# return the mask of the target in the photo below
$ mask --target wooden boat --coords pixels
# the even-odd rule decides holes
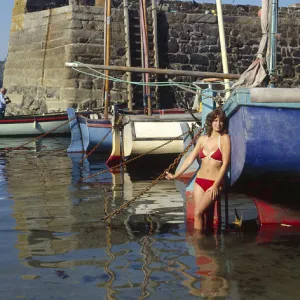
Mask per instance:
[[[68,117],[66,113],[61,113],[59,114],[35,115],[9,116],[4,119],[0,119],[0,137],[27,136],[42,135],[40,134],[46,133],[66,123],[65,125],[52,132],[52,134],[70,134],[70,128],[68,122]]]
[[[86,152],[90,150],[96,146],[102,139],[103,142],[101,146],[96,149],[96,152],[107,152],[111,151],[112,145],[112,134],[110,133],[112,126],[110,119],[105,120],[96,118],[94,119],[86,117],[88,116],[78,115],[74,120],[75,114],[75,110],[72,108],[68,108],[67,113],[70,121],[69,126],[71,133],[71,142],[69,147],[67,151],[70,153],[75,152]],[[107,137],[103,140],[105,136]],[[97,116],[97,114],[93,114]]]
[[[232,185],[237,182],[239,178],[245,177],[250,178],[271,176],[275,177],[282,176],[286,174],[296,174],[300,175],[300,155],[299,150],[300,144],[299,131],[300,127],[299,123],[300,111],[300,89],[272,88],[253,88],[251,89],[240,89],[235,91],[223,108],[229,119],[229,131],[232,145],[230,175],[230,184]]]
[[[182,134],[181,123],[187,123],[190,129],[196,122],[195,120],[190,114],[186,113],[181,109],[170,109],[168,110],[154,110],[152,116],[138,115],[127,115],[122,117],[122,125],[114,129],[113,136],[113,145],[111,155],[107,162],[108,165],[112,165],[120,161],[121,153],[121,148],[123,151],[123,156],[126,158],[146,153],[155,148],[171,140],[175,140],[168,144],[150,153],[151,155],[168,154],[176,154],[182,152],[184,149],[183,137],[176,139],[178,137]],[[201,121],[201,114],[196,112],[195,117]]]

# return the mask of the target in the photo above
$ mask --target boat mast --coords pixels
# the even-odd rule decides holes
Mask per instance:
[[[218,19],[219,36],[220,40],[221,52],[223,70],[224,75],[229,73],[227,55],[224,26],[223,18],[222,5],[222,0],[216,0],[217,13]],[[224,79],[226,93],[225,94],[227,99],[230,95],[230,86],[229,79]]]
[[[110,52],[111,32],[110,28],[111,24],[111,0],[106,0],[107,2],[106,6],[107,10],[106,15],[106,41],[105,39],[106,50],[105,65],[108,66],[110,62]],[[105,72],[106,78],[105,83],[105,87],[104,110],[104,119],[108,119],[109,98],[109,77],[108,79],[109,73],[109,72],[108,68]]]
[[[105,0],[104,5],[104,34],[103,55],[104,65],[106,65],[106,46],[107,34],[106,36],[107,28],[107,0]],[[103,79],[102,92],[102,101],[100,107],[103,107],[105,102],[105,87],[106,79]]]
[[[143,7],[143,13],[144,33],[144,55],[145,59],[144,62],[145,68],[148,68],[149,66],[149,54],[148,35],[148,31],[147,12],[147,4],[146,0],[144,0],[142,1]],[[148,108],[147,113],[148,111],[148,116],[151,116],[152,114],[152,106],[150,92],[149,79],[149,75],[147,72],[145,75],[145,81],[147,85],[146,85],[145,89],[147,101],[147,106]]]
[[[125,33],[125,37],[126,55],[126,66],[131,67],[131,49],[130,40],[129,15],[128,0],[123,0],[124,6],[124,17]],[[132,80],[132,76],[131,72],[127,72],[127,79],[128,83],[127,87],[128,99],[128,107],[129,111],[133,111],[132,96],[132,86],[131,82]]]
[[[271,38],[270,42],[271,46],[269,65],[269,73],[271,78],[271,82],[270,87],[274,87],[274,83],[272,83],[272,77],[274,77],[276,73],[276,61],[277,43],[277,39],[278,19],[278,0],[269,0],[272,1],[271,10]]]

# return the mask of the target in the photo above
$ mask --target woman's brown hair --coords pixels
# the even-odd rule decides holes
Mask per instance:
[[[223,121],[223,129],[222,127],[221,133],[224,133],[225,131],[225,124],[226,116],[224,112],[221,108],[217,108],[207,115],[206,120],[206,134],[209,136],[211,136],[213,130],[212,126],[212,122],[217,118],[219,118],[222,123]]]

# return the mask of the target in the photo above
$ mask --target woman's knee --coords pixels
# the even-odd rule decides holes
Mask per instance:
[[[203,216],[204,212],[201,210],[195,210],[194,213],[194,217],[202,218],[201,217]]]

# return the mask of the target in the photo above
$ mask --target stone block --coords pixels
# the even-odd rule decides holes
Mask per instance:
[[[49,49],[53,48],[62,47],[66,45],[72,44],[75,41],[71,38],[59,38],[61,39],[52,40],[48,41],[46,45],[46,48]]]
[[[175,30],[174,29],[170,29],[169,32],[169,36],[174,38],[178,38],[179,37],[179,33]]]
[[[44,68],[46,69],[57,68],[59,69],[64,67],[65,65],[65,57],[63,54],[62,56],[52,57],[48,57],[46,56],[44,63]]]
[[[66,28],[67,29],[82,29],[83,27],[82,21],[81,20],[73,19],[69,22],[68,23],[68,24]]]
[[[93,82],[90,78],[90,80],[80,80],[79,83],[79,88],[82,89],[92,89],[93,87]]]
[[[61,88],[60,93],[60,98],[63,100],[77,100],[75,101],[82,100],[90,99],[92,95],[92,90],[88,89],[84,89],[68,88]]]
[[[92,14],[80,13],[76,13],[78,12],[74,13],[73,14],[73,19],[76,19],[82,21],[92,21],[94,20],[94,16]]]
[[[103,85],[103,79],[97,78],[98,79],[94,79],[93,82],[93,89],[102,89]]]
[[[21,85],[21,86],[26,84],[26,78],[25,78],[22,76],[14,75],[6,76],[4,72],[4,76],[3,85],[8,87],[12,85]]]
[[[296,49],[298,50],[293,51],[292,55],[294,56],[292,57],[300,57],[300,50]]]
[[[179,46],[176,40],[177,39],[171,38],[170,39],[168,42],[168,52],[171,53],[177,53],[179,49]]]
[[[292,67],[292,65],[287,64],[283,64],[285,65],[282,65],[281,69],[281,73],[283,77],[284,78],[293,77],[294,75],[294,71]]]
[[[187,14],[187,23],[191,24],[192,23],[203,23],[216,24],[217,22],[217,17],[211,14]]]
[[[7,93],[8,98],[9,97],[13,104],[20,105],[22,105],[23,101],[23,94],[19,94],[14,92],[12,93]]]
[[[181,43],[179,45],[180,50],[179,48],[180,52],[187,54],[197,53],[198,51],[198,47],[192,47],[192,45],[191,44]]]
[[[183,13],[175,12],[177,13],[169,12],[165,14],[166,16],[167,22],[170,24],[179,23],[179,24],[184,22],[185,19],[187,15],[184,13]]]
[[[282,58],[284,59],[282,60],[284,64],[293,65],[293,61],[292,57],[284,57],[286,58]]]
[[[293,65],[299,65],[300,63],[300,58],[293,58]]]
[[[50,24],[59,23],[71,20],[72,18],[73,20],[73,16],[71,12],[65,12],[67,13],[63,13],[55,15],[50,15],[48,18],[49,25]]]
[[[190,62],[191,64],[200,65],[208,66],[209,65],[209,61],[208,57],[203,55],[197,54],[191,54],[190,57]]]
[[[296,66],[295,67],[295,72],[299,74],[300,72],[300,64]]]
[[[189,60],[188,56],[184,54],[179,54],[180,53],[176,54],[168,54],[168,57],[169,63],[187,64],[189,61]]]
[[[60,94],[60,88],[54,88],[48,87],[50,88],[46,88],[45,94],[46,98],[54,99],[58,99]]]
[[[44,69],[44,75],[43,73],[44,79],[72,79],[70,78],[66,78],[66,72],[69,69],[65,70],[65,68],[48,68]]]
[[[67,102],[65,102],[59,99],[53,98],[55,99],[48,99],[46,100],[46,104],[48,112],[53,112],[66,111],[66,109],[73,106],[71,105]]]

